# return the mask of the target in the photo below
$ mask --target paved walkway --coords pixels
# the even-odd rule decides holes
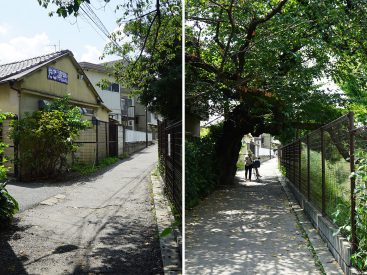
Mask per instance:
[[[149,179],[150,173],[157,160],[157,146],[152,146],[142,151],[137,153],[129,160],[122,163],[103,174],[87,182],[67,188],[63,192],[45,200],[40,204],[17,215],[18,222],[13,231],[2,233],[0,240],[0,274],[152,274],[163,274],[157,227],[154,217]]]
[[[299,229],[295,215],[290,211],[289,202],[278,180],[275,172],[277,165],[276,159],[263,163],[259,172],[263,175],[262,182],[244,182],[244,172],[237,173],[238,183],[232,187],[223,187],[204,200],[200,206],[186,214],[186,274],[304,274],[320,274],[319,269],[315,266],[315,262]]]

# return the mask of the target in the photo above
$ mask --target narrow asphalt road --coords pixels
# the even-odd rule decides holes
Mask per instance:
[[[152,146],[137,153],[130,159],[89,181],[63,188],[61,192],[44,201],[39,205],[19,213],[16,217],[18,221],[10,230],[0,233],[0,274],[163,274],[162,263],[158,235],[151,198],[150,181],[150,172],[154,167],[157,160],[157,146]]]
[[[307,246],[307,242],[303,237],[294,214],[290,211],[289,202],[275,174],[277,163],[274,159],[263,164],[259,171],[263,176],[261,182],[251,181],[244,181],[244,171],[237,174],[238,183],[231,187],[225,187],[216,191],[202,202],[199,206],[186,214],[186,274],[250,274],[273,275],[284,274],[320,274],[320,270],[316,266],[313,258]]]

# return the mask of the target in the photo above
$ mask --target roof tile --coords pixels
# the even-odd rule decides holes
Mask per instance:
[[[67,50],[62,50],[64,51],[60,51],[45,55],[32,58],[20,61],[4,64],[0,65],[0,82],[10,77],[14,78],[15,79],[17,75],[25,71],[42,64],[61,56],[71,52]]]

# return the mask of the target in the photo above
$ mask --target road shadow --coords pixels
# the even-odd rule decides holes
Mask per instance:
[[[318,274],[317,269],[303,237],[297,226],[295,217],[290,211],[287,199],[276,176],[266,176],[261,182],[251,181],[246,181],[241,177],[237,177],[234,185],[217,190],[192,211],[187,212],[186,225],[186,274],[298,274]]]
[[[26,275],[28,274],[24,267],[24,262],[28,260],[28,256],[24,255],[17,256],[10,244],[11,240],[18,240],[22,236],[18,233],[26,230],[32,226],[21,226],[23,227],[18,226],[18,221],[14,220],[13,224],[6,226],[0,228],[0,274],[13,274]]]
[[[137,219],[131,216],[115,216],[113,220],[109,221],[105,226],[101,235],[96,239],[97,245],[91,244],[89,249],[83,251],[81,263],[76,266],[72,274],[140,274],[163,274],[162,262],[159,241],[158,232],[155,224],[151,222],[147,222],[141,219]]]

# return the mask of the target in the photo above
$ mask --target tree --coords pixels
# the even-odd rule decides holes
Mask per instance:
[[[128,0],[116,5],[115,11],[122,16],[116,22],[120,29],[109,35],[111,42],[106,45],[104,56],[113,54],[121,57],[121,61],[113,63],[113,70],[111,74],[118,82],[131,90],[133,94],[138,96],[141,102],[153,112],[157,112],[170,119],[181,120],[182,90],[182,34],[182,21],[181,0],[157,0],[153,1],[139,0]],[[46,8],[52,3],[57,5],[57,10],[50,13],[65,17],[72,15],[78,17],[80,11],[87,8],[90,3],[90,0],[61,1],[57,0],[38,0],[39,4]],[[109,0],[103,0],[108,4]]]
[[[333,34],[334,30],[349,22],[352,12],[343,1],[331,0],[317,1],[295,0],[249,1],[232,0],[228,1],[213,0],[207,1],[188,0],[186,4],[189,22],[186,27],[186,65],[189,84],[186,89],[187,103],[210,101],[210,112],[224,114],[223,133],[217,143],[216,151],[221,174],[220,178],[221,184],[232,184],[235,172],[243,134],[251,133],[256,136],[264,132],[277,136],[284,142],[289,141],[302,131],[314,129],[340,115],[346,104],[341,93],[322,90],[314,81],[334,76],[337,57],[341,56],[336,47],[344,38],[342,34]]]
[[[20,157],[20,165],[24,178],[32,179],[39,178],[48,178],[56,176],[66,171],[68,167],[67,156],[76,151],[77,147],[73,142],[79,135],[80,131],[86,129],[89,125],[89,121],[83,120],[78,107],[72,106],[69,102],[68,96],[54,101],[50,105],[46,105],[43,110],[36,111],[32,114],[26,113],[24,118],[12,122],[11,136],[15,143],[21,148]]]

